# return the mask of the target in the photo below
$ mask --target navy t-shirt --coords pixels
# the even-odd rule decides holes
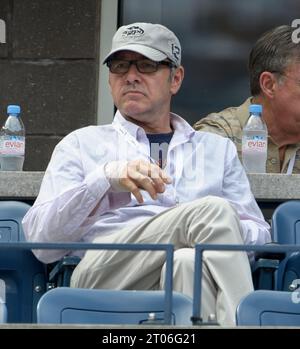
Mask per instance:
[[[168,147],[174,133],[170,131],[170,133],[148,134],[147,135],[150,145],[150,154],[151,158],[155,160],[159,165],[162,169],[164,167],[166,162],[167,156]]]

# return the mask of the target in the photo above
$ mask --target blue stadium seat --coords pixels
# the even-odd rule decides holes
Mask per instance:
[[[274,240],[281,244],[300,244],[300,200],[292,200],[283,203],[278,206],[274,212],[272,216],[272,231]]]
[[[37,311],[37,317],[38,323],[59,323],[102,324],[135,324],[158,323],[162,323],[164,318],[165,296],[165,291],[140,291],[84,289],[63,287],[59,287],[49,291],[42,296],[38,304]],[[190,319],[192,312],[192,300],[182,294],[177,292],[173,292],[172,324],[177,325],[191,325]]]
[[[11,323],[27,323],[36,322],[36,307],[41,295],[45,292],[46,284],[46,272],[45,267],[42,263],[38,261],[30,250],[22,250],[6,249],[2,248],[0,251],[0,278],[5,282],[6,290],[7,321]],[[0,201],[0,243],[24,241],[25,240],[21,222],[24,216],[31,206],[23,202],[13,201]]]
[[[7,309],[6,304],[1,302],[1,299],[0,301],[0,323],[6,323],[7,321]]]
[[[293,293],[280,291],[260,290],[249,293],[240,303],[236,313],[237,325],[242,326],[300,326],[300,290],[297,290]]]
[[[272,216],[272,231],[274,240],[280,244],[284,244],[299,245],[299,251],[300,251],[300,200],[292,200],[283,203],[277,207]],[[277,276],[277,290],[289,291],[293,290],[292,283],[294,279],[300,279],[300,252],[295,252],[288,254],[286,258],[280,263]]]
[[[7,315],[6,298],[6,290],[5,283],[1,278],[0,281],[0,323],[6,323],[7,321]]]

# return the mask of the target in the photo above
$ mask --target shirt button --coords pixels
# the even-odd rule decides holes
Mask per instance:
[[[277,163],[277,159],[275,158],[273,158],[270,160],[272,164],[276,164]]]

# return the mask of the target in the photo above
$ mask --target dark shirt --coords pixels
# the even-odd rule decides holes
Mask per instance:
[[[170,131],[170,133],[148,134],[147,135],[150,145],[150,154],[151,158],[155,160],[159,165],[162,169],[165,166],[167,158],[168,147],[174,133]]]

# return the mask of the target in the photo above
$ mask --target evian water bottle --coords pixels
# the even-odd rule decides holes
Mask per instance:
[[[25,130],[24,125],[20,117],[20,106],[16,105],[9,105],[7,108],[8,117],[5,122],[0,131],[0,167],[2,171],[22,171],[24,159],[25,147]]]
[[[265,173],[266,171],[267,152],[268,140],[268,133],[266,125],[262,117],[262,106],[258,104],[251,104],[249,107],[249,112],[250,114],[247,122],[243,129],[242,144],[242,159],[245,170],[249,173]]]

